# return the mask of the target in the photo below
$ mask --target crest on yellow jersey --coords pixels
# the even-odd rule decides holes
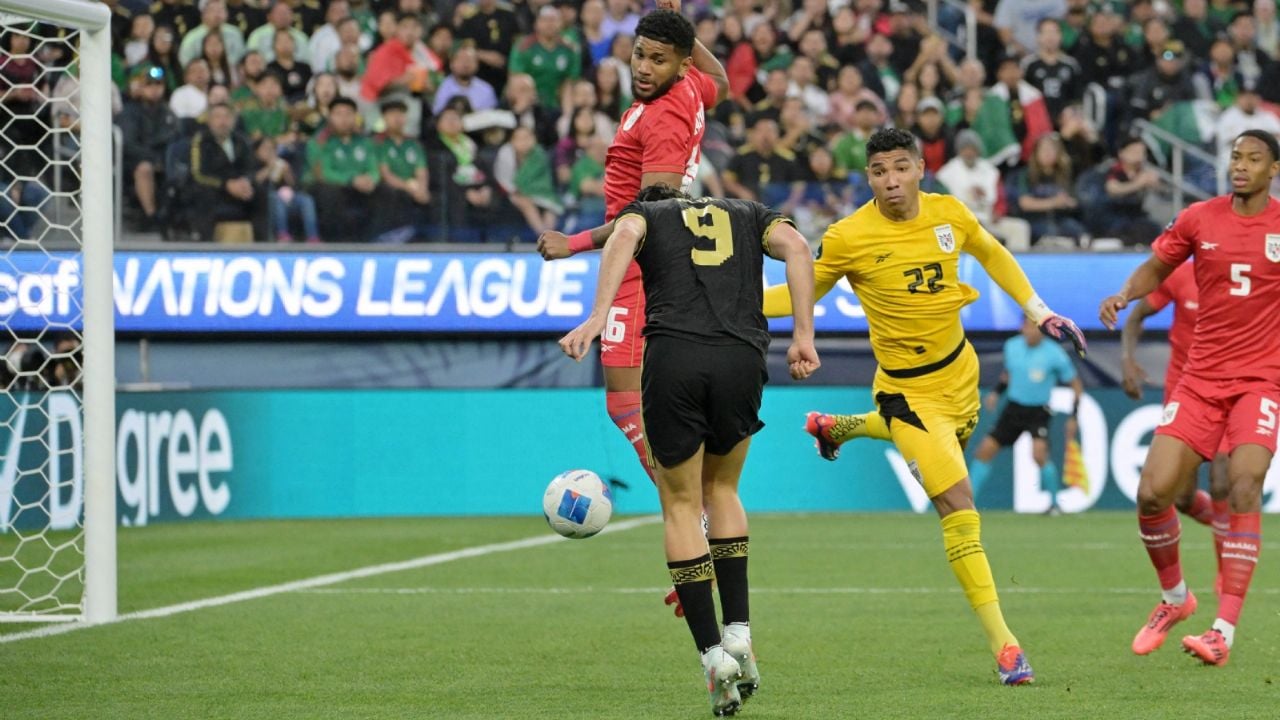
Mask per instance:
[[[954,251],[955,247],[955,237],[951,224],[944,224],[933,228],[939,247],[943,252],[950,253]]]

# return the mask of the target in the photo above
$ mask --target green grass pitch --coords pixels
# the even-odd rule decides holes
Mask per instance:
[[[651,524],[582,541],[561,541],[158,618],[0,644],[0,718],[18,719],[344,718],[693,718],[710,716],[694,649],[685,626],[660,601],[666,582],[659,524]],[[944,560],[936,518],[896,514],[762,515],[751,518],[752,625],[763,679],[760,693],[743,708],[742,718],[1273,718],[1280,715],[1280,558],[1263,554],[1229,666],[1201,667],[1179,651],[1180,635],[1205,630],[1215,610],[1209,530],[1184,520],[1184,566],[1202,609],[1151,657],[1132,656],[1128,644],[1158,597],[1132,513],[1099,513],[1051,518],[985,514],[984,535],[1007,617],[1039,675],[1034,687],[1002,688],[980,630]],[[366,566],[550,533],[538,517],[193,523],[120,530],[120,611],[139,611]],[[32,630],[30,625],[2,625],[0,636]],[[1269,518],[1266,533],[1280,530]]]

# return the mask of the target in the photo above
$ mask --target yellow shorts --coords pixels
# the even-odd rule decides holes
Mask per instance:
[[[977,423],[980,404],[979,393],[979,363],[975,350],[966,342],[955,360],[941,369],[914,378],[895,378],[878,369],[872,386],[879,413],[886,418],[893,442],[916,479],[923,487],[930,498],[937,496],[968,475],[962,445],[972,434]]]

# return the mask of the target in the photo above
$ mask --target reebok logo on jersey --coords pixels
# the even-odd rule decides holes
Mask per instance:
[[[890,252],[882,255],[875,256],[875,263],[878,264],[882,263],[890,257],[894,253]]]
[[[1280,262],[1280,234],[1267,234],[1265,240],[1265,254],[1268,260],[1272,262]]]
[[[933,228],[939,247],[943,252],[950,253],[954,251],[955,245],[955,238],[951,224],[945,224]]]
[[[1200,247],[1201,250],[1213,250],[1218,249],[1219,243],[1214,243],[1202,241]]]
[[[1164,406],[1161,419],[1159,424],[1162,426],[1172,423],[1176,417],[1177,412],[1180,404],[1177,402],[1171,402]]]

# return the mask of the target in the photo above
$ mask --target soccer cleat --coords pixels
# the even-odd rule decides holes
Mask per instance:
[[[741,675],[737,682],[737,688],[743,702],[753,696],[758,689],[760,677],[750,638],[749,626],[743,623],[733,623],[726,626],[723,631],[722,646],[740,665]]]
[[[1173,626],[1189,617],[1196,611],[1197,603],[1195,595],[1188,590],[1186,602],[1178,606],[1164,602],[1159,603],[1151,613],[1147,622],[1139,631],[1133,640],[1132,649],[1135,654],[1146,655],[1158,649],[1164,642],[1168,633]]]
[[[1006,644],[997,656],[997,671],[1002,684],[1012,686],[1034,683],[1034,672],[1020,647],[1016,645]]]
[[[836,423],[834,416],[814,411],[807,414],[806,418],[805,431],[816,438],[816,446],[821,457],[829,461],[837,460],[841,443],[831,439],[828,432]]]
[[[684,617],[684,611],[677,592],[673,586],[665,596],[664,603],[669,606],[674,606],[673,611],[676,618]]]
[[[730,716],[736,714],[741,704],[741,698],[737,684],[741,671],[739,664],[721,645],[715,645],[702,654],[701,659],[710,699],[713,715],[718,716]]]
[[[1226,664],[1229,658],[1230,649],[1220,631],[1212,628],[1201,635],[1189,635],[1183,638],[1182,643],[1184,651],[1200,660],[1207,665],[1221,666]]]

